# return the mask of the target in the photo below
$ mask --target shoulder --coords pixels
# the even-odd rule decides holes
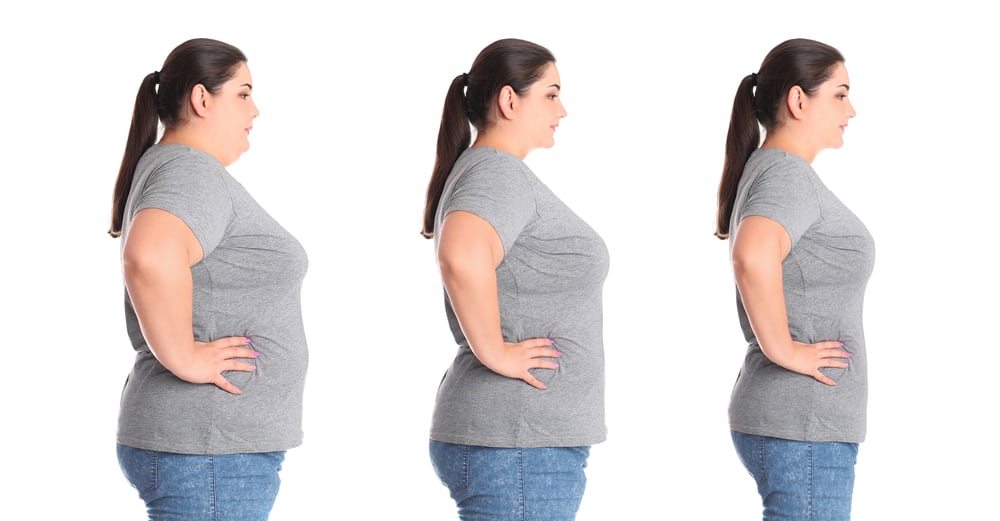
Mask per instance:
[[[209,187],[221,187],[227,184],[229,176],[223,165],[208,153],[182,145],[153,145],[142,157],[137,167],[137,176],[147,175],[152,183],[184,184],[196,189],[203,189]]]
[[[456,163],[454,172],[458,177],[457,181],[459,185],[485,185],[498,189],[515,189],[522,190],[530,188],[537,180],[534,174],[522,160],[510,154],[495,149],[482,147],[466,149]]]
[[[746,170],[764,175],[781,176],[797,175],[801,174],[814,175],[814,171],[809,163],[800,157],[783,150],[775,148],[759,149],[752,153],[747,163]]]
[[[780,191],[784,192],[813,191],[818,183],[818,177],[809,163],[800,157],[780,149],[758,149],[750,157],[744,170],[743,181],[752,192],[763,189]]]
[[[200,173],[221,173],[226,171],[221,163],[210,154],[184,145],[155,145],[144,155],[144,159],[149,156],[151,162],[158,165],[161,169],[178,170]]]

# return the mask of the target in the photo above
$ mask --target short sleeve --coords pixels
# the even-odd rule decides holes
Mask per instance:
[[[221,241],[234,215],[233,203],[223,177],[224,171],[221,167],[197,156],[187,155],[166,162],[151,172],[135,202],[132,215],[143,209],[154,208],[166,211],[180,218],[192,231],[202,246],[203,253],[206,257]]]
[[[534,192],[532,188],[530,174],[523,169],[517,161],[501,156],[497,156],[479,163],[461,174],[445,204],[442,215],[455,211],[467,211],[487,221],[496,231],[503,245],[505,253],[508,252],[519,235],[537,215]]]
[[[811,172],[798,168],[790,168],[787,163],[780,163],[769,168],[760,174],[749,188],[745,204],[739,220],[752,215],[762,216],[774,220],[784,227],[794,245],[797,241],[820,217],[820,206],[816,191],[811,178]]]

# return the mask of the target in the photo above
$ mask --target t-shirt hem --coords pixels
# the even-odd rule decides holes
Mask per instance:
[[[531,448],[554,447],[569,447],[592,446],[606,441],[606,435],[601,435],[567,438],[507,439],[501,438],[489,439],[473,436],[461,436],[431,432],[430,440],[460,445],[476,446],[498,448]]]
[[[279,442],[257,443],[250,445],[232,446],[178,445],[156,441],[140,440],[119,436],[116,440],[118,444],[124,445],[138,449],[179,454],[195,454],[199,455],[218,454],[261,453],[285,451],[301,446],[302,440],[296,440]]]
[[[795,441],[818,442],[827,442],[860,443],[864,441],[864,434],[850,433],[824,433],[793,431],[785,431],[758,427],[730,424],[731,430],[745,434],[756,436],[763,436],[783,439]]]

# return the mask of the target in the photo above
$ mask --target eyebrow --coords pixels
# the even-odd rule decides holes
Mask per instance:
[[[842,84],[837,87],[843,87],[848,90],[850,90],[850,86],[846,84]]]
[[[561,91],[561,87],[560,84],[552,84],[548,86],[551,87],[555,87],[556,89]]]
[[[244,83],[246,84],[242,84],[241,87],[246,87],[251,90],[252,90],[253,87],[252,86],[250,83]]]

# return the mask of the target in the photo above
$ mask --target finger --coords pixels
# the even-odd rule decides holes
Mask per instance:
[[[836,359],[827,359],[822,362],[823,365],[820,367],[826,367],[839,368],[843,369],[849,367],[849,364]]]
[[[250,372],[256,370],[256,365],[250,363],[233,360],[227,363],[221,371],[239,371]]]
[[[836,385],[834,381],[822,373],[817,370],[812,376],[818,381],[827,385],[832,386]]]
[[[531,350],[529,354],[531,358],[547,357],[552,358],[558,358],[562,356],[562,353],[556,349],[544,347],[539,347]]]
[[[550,339],[546,338],[537,338],[526,340],[520,344],[526,348],[548,347],[553,345],[554,341]]]
[[[522,377],[522,380],[536,388],[541,390],[545,390],[546,388],[544,384],[529,373]]]
[[[250,338],[236,336],[238,337],[227,337],[219,339],[212,343],[219,345],[217,346],[221,347],[239,347],[248,345],[252,342]]]
[[[230,347],[226,352],[224,356],[228,359],[237,358],[256,358],[260,355],[255,350],[247,348],[235,347]]]
[[[218,387],[223,390],[232,394],[237,395],[241,394],[240,389],[220,375],[218,379],[214,383]]]
[[[548,360],[540,359],[536,359],[535,366],[533,367],[538,368],[549,369],[554,370],[560,368],[559,364]]]

